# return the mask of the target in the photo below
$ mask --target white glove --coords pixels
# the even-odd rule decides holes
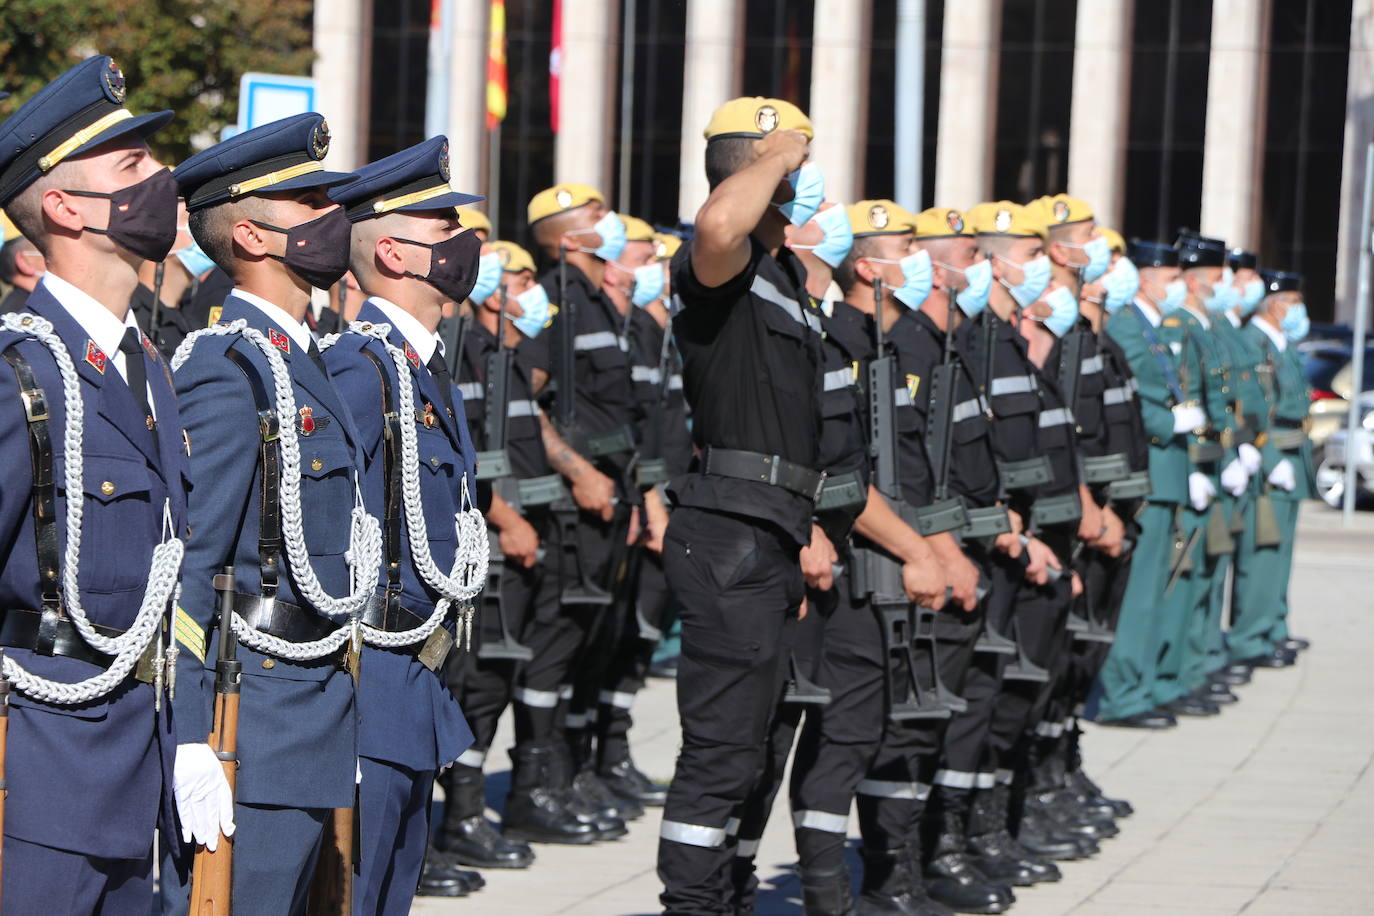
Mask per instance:
[[[360,761],[355,761],[355,785],[360,785],[363,776],[360,765]]]
[[[1188,433],[1207,425],[1207,416],[1204,410],[1197,406],[1179,405],[1172,408],[1174,419],[1174,434]]]
[[[1240,496],[1246,488],[1249,476],[1239,458],[1231,461],[1222,471],[1220,477],[1221,485],[1231,496],[1236,497]]]
[[[1261,468],[1262,460],[1260,451],[1253,444],[1245,443],[1238,446],[1239,460],[1247,475],[1254,477]]]
[[[184,743],[177,746],[174,767],[174,795],[181,828],[183,842],[190,843],[192,839],[212,852],[216,850],[220,834],[231,836],[235,831],[233,797],[221,763],[207,743]]]
[[[1190,473],[1188,478],[1189,502],[1194,510],[1200,512],[1204,511],[1216,494],[1215,488],[1211,481],[1206,475],[1196,471]]]
[[[1290,493],[1296,486],[1295,472],[1289,460],[1283,458],[1268,475],[1268,483]]]

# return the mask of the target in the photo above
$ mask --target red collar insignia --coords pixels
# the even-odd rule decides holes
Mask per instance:
[[[406,341],[403,348],[404,355],[411,362],[415,369],[419,369],[421,365],[420,358],[417,351]]]
[[[271,327],[268,333],[269,341],[273,346],[285,353],[290,354],[290,339],[286,334]]]
[[[105,372],[108,359],[107,355],[95,344],[93,340],[88,340],[85,356],[85,361],[103,375]]]

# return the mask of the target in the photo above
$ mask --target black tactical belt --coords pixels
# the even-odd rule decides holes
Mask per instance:
[[[508,454],[505,449],[476,452],[477,469],[476,480],[490,480],[510,476],[512,472]]]
[[[986,538],[993,537],[1013,531],[1009,515],[1005,506],[993,506],[966,509],[967,522],[960,531],[961,538]]]
[[[324,638],[337,629],[338,625],[325,617],[274,597],[248,595],[236,593],[233,600],[233,609],[250,627],[267,634],[294,643],[312,642]]]
[[[835,476],[827,476],[822,486],[820,494],[816,501],[815,510],[820,511],[828,511],[848,508],[867,503],[867,489],[864,484],[862,476],[858,470]]]
[[[1291,451],[1300,449],[1308,440],[1307,434],[1301,427],[1292,429],[1274,429],[1269,431],[1268,440],[1275,448],[1281,451]]]
[[[1074,492],[1058,496],[1038,498],[1031,508],[1031,528],[1038,529],[1047,526],[1075,522],[1081,518],[1082,510],[1078,492]]]
[[[1122,479],[1131,473],[1129,463],[1124,453],[1116,453],[1102,456],[1084,456],[1081,461],[1083,482],[1090,485],[1103,484]]]
[[[28,650],[43,656],[58,656],[72,658],[102,668],[108,668],[115,658],[95,650],[86,642],[69,618],[63,617],[55,610],[42,612],[26,609],[8,609],[0,613],[0,646]],[[144,658],[137,666],[133,676],[138,680],[147,683],[153,683],[152,669],[150,655],[156,651],[156,636],[150,643]],[[108,638],[114,638],[123,634],[124,630],[92,624],[97,633]]]
[[[1153,492],[1148,471],[1137,471],[1131,473],[1123,479],[1113,481],[1108,484],[1106,495],[1109,500],[1123,501],[1147,498]]]
[[[915,526],[920,534],[926,537],[963,528],[968,522],[968,515],[961,498],[955,497],[914,509]]]
[[[818,499],[826,474],[776,456],[741,450],[720,449],[708,446],[704,451],[701,470],[706,474],[763,483],[779,487],[806,497],[814,502]]]
[[[670,476],[665,459],[645,459],[641,458],[637,463],[634,470],[636,485],[638,489],[645,490],[667,480]]]
[[[1021,461],[1007,462],[997,461],[996,465],[1001,487],[1005,490],[1012,491],[1050,483],[1053,479],[1053,472],[1048,458],[1042,455]]]
[[[1188,456],[1190,461],[1195,464],[1215,463],[1223,457],[1224,451],[1222,444],[1216,441],[1201,441],[1188,445]]]
[[[587,436],[584,440],[587,457],[597,458],[629,453],[635,451],[635,444],[632,431],[626,426],[622,426],[608,432]]]
[[[538,477],[522,479],[517,482],[518,492],[518,498],[522,507],[529,507],[547,505],[565,497],[567,493],[560,476],[555,474]]]

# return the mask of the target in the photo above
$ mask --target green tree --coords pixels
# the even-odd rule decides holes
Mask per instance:
[[[124,73],[128,88],[127,107],[136,114],[165,108],[177,112],[176,118],[150,141],[154,149],[170,165],[218,139],[220,129],[237,120],[238,82],[247,71],[308,75],[314,56],[311,39],[312,0],[15,0],[1,0],[0,5],[0,88],[14,94],[0,104],[0,116],[9,114],[46,83],[80,60],[95,54],[110,54]]]

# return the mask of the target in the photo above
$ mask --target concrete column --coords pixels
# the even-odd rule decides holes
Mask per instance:
[[[1265,61],[1268,51],[1270,4],[1267,0],[1214,0],[1210,51],[1200,227],[1204,235],[1225,239],[1230,246],[1254,250],[1259,238],[1259,201],[1262,184],[1266,92]]]
[[[994,142],[1001,17],[1001,0],[963,0],[946,4],[943,35],[934,206],[966,208],[986,199],[991,193],[995,149]]]
[[[713,111],[723,103],[739,95],[742,69],[743,0],[687,0],[680,162],[679,218],[691,223],[709,194],[704,171],[705,142],[702,134]]]
[[[1374,139],[1374,0],[1354,0],[1353,4],[1348,73],[1338,250],[1336,270],[1336,321],[1352,322],[1357,306],[1370,309],[1370,303],[1357,303],[1357,287],[1360,243],[1369,238],[1370,227],[1360,225],[1365,182],[1374,178],[1363,174],[1366,144]]]
[[[1099,223],[1115,228],[1121,227],[1124,202],[1123,186],[1128,125],[1130,60],[1134,0],[1095,0],[1077,5],[1070,128],[1068,192],[1089,202]]]
[[[449,5],[453,15],[449,24],[451,54],[446,135],[449,140],[451,185],[462,192],[486,194],[484,160],[487,134],[485,125],[486,105],[486,69],[488,53],[488,4],[472,2],[456,2]]]
[[[811,158],[823,169],[828,199],[851,203],[862,196],[867,104],[868,64],[870,52],[871,0],[815,0],[810,105],[809,114],[816,132],[811,147]]]
[[[559,132],[556,139],[555,182],[584,182],[607,194],[611,192],[611,133],[614,114],[612,89],[618,73],[619,52],[616,29],[618,3],[613,0],[562,0],[561,84],[559,106]]]
[[[313,20],[313,47],[316,54],[312,75],[317,84],[317,108],[326,118],[331,130],[331,145],[325,164],[331,169],[351,171],[367,162],[367,137],[369,119],[372,7],[370,0],[331,0],[316,5]]]

